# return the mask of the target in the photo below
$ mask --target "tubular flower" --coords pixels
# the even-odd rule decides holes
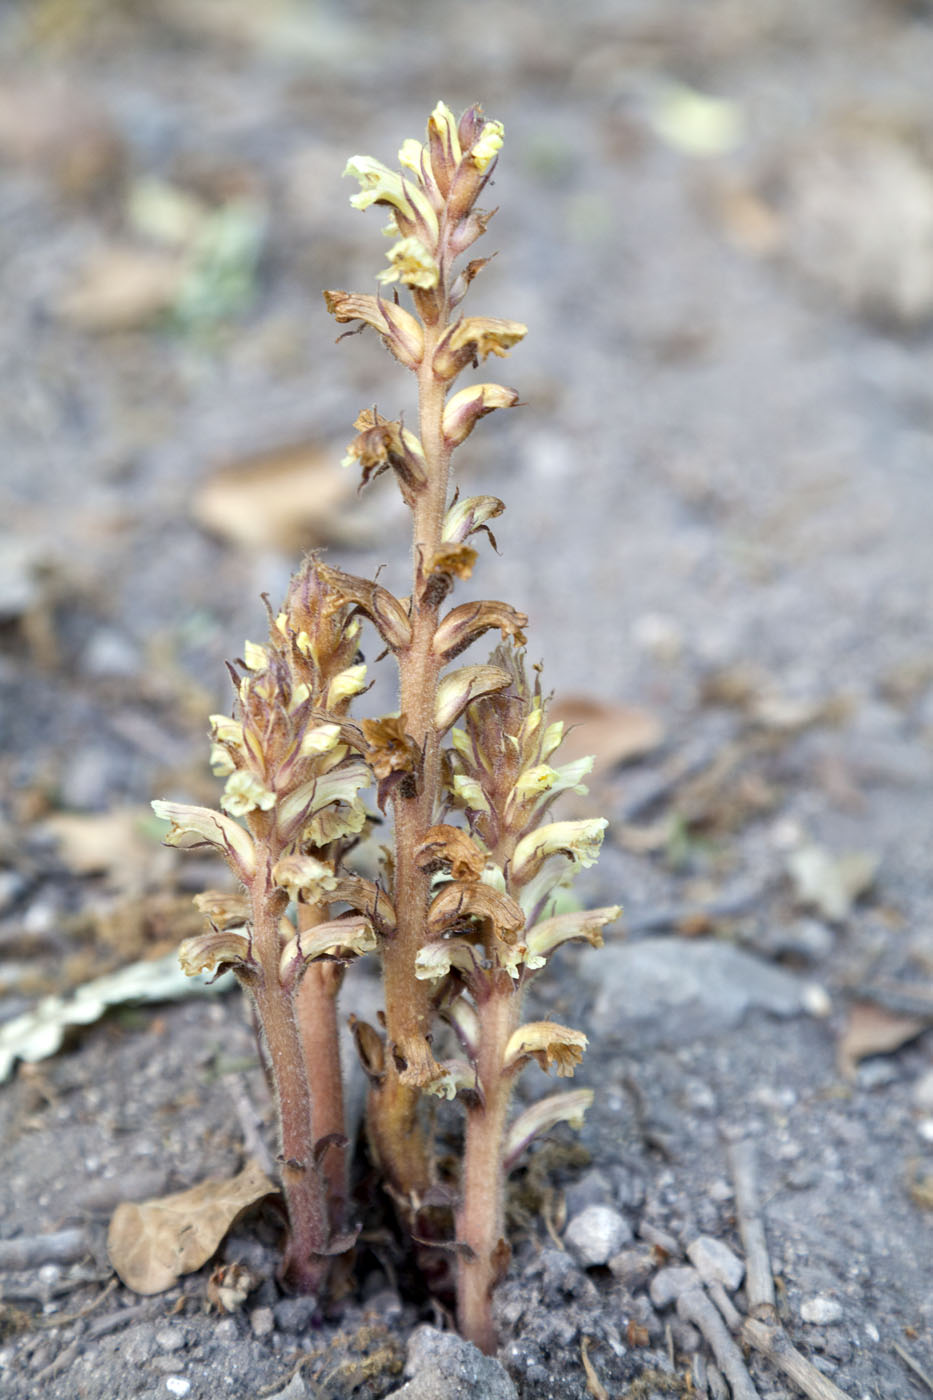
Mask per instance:
[[[242,880],[249,880],[256,871],[256,857],[252,838],[240,825],[227,816],[206,808],[155,800],[151,805],[156,816],[171,823],[171,828],[163,843],[183,849],[195,849],[208,846],[223,854]]]
[[[436,243],[439,231],[437,215],[425,193],[412,182],[371,157],[359,155],[351,158],[343,173],[357,180],[361,190],[350,198],[350,203],[355,209],[364,210],[375,204],[389,205],[393,210],[395,222],[402,236],[419,234],[432,245]]]
[[[587,1037],[583,1033],[549,1021],[540,1021],[526,1024],[518,1029],[511,1037],[506,1048],[503,1067],[507,1070],[517,1068],[532,1057],[537,1060],[541,1068],[547,1070],[551,1064],[556,1064],[558,1077],[572,1077],[576,1066],[580,1062],[588,1043]]]
[[[430,290],[438,285],[440,274],[438,263],[428,248],[417,237],[409,236],[398,240],[388,251],[387,256],[390,266],[379,273],[377,279],[382,285],[398,281],[409,287]]]

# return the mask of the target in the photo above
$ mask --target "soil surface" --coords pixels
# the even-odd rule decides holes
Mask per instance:
[[[163,851],[145,810],[152,796],[215,801],[204,741],[207,713],[229,707],[223,661],[264,631],[263,592],[275,602],[307,547],[405,593],[406,519],[383,481],[359,498],[337,465],[361,406],[412,410],[405,377],[366,336],[335,344],[321,289],[370,289],[383,256],[378,217],[352,211],[340,171],[355,151],[390,160],[441,96],[457,110],[478,99],[507,129],[486,251],[501,250],[471,291],[472,310],[525,321],[530,332],[502,372],[524,406],[483,423],[460,455],[463,489],[503,496],[508,507],[469,587],[530,614],[529,647],[561,701],[595,701],[597,770],[586,809],[611,818],[605,853],[580,893],[627,911],[604,951],[568,952],[536,989],[537,1009],[592,1036],[577,1082],[597,1091],[580,1136],[556,1132],[514,1177],[512,1272],[497,1294],[502,1363],[522,1399],[725,1394],[699,1331],[679,1316],[661,1273],[703,1236],[743,1258],[727,1144],[751,1138],[780,1317],[794,1346],[853,1400],[919,1400],[933,1389],[933,1109],[930,831],[933,827],[933,130],[930,119],[933,22],[928,5],[879,0],[587,0],[566,4],[183,0],[8,0],[0,15],[0,417],[3,505],[0,533],[0,1026],[117,968],[165,956],[192,929],[191,894],[218,878],[207,866]],[[0,1244],[79,1227],[84,1244],[0,1274],[0,1389],[13,1400],[183,1395],[385,1397],[402,1385],[408,1333],[440,1314],[407,1290],[390,1245],[361,1248],[356,1283],[321,1319],[276,1291],[274,1217],[257,1212],[237,1226],[218,1256],[253,1270],[255,1291],[229,1316],[206,1310],[209,1266],[147,1300],[115,1281],[103,1245],[112,1208],[236,1172],[272,1126],[253,1039],[236,991],[111,1007],[0,1088]],[[755,1353],[747,1360],[760,1400],[802,1393]],[[392,708],[392,681],[384,662],[372,709]],[[373,996],[364,972],[344,1001]],[[519,1085],[529,1101],[545,1090],[540,1075]]]

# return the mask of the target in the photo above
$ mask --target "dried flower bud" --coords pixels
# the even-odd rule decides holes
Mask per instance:
[[[411,505],[417,492],[423,488],[428,479],[423,448],[417,437],[402,426],[401,421],[385,419],[373,409],[361,411],[354,425],[360,433],[348,446],[343,465],[359,462],[363,469],[363,484],[390,468],[396,472],[404,499]]]
[[[307,931],[301,931],[287,943],[281,954],[279,973],[284,983],[306,964],[321,957],[335,957],[341,960],[375,951],[379,943],[368,919],[354,916],[319,924]]]
[[[588,1042],[587,1037],[581,1032],[547,1021],[540,1021],[526,1024],[513,1033],[506,1048],[503,1064],[504,1071],[514,1070],[533,1057],[545,1072],[551,1064],[556,1064],[558,1077],[572,1077],[576,1066],[580,1063]]]
[[[501,629],[503,637],[511,636],[521,644],[526,640],[521,630],[528,623],[527,615],[519,612],[506,603],[484,600],[479,602],[462,604],[447,614],[438,627],[433,643],[434,654],[443,664],[451,661],[489,629],[497,627]]]
[[[426,920],[428,933],[431,938],[439,938],[453,930],[466,928],[475,923],[505,943],[515,943],[517,934],[525,927],[525,914],[517,902],[508,895],[476,880],[461,881],[454,880],[442,886],[430,906]]]
[[[584,1114],[591,1105],[594,1097],[593,1089],[581,1089],[551,1095],[533,1104],[519,1115],[509,1127],[504,1143],[503,1156],[506,1173],[512,1169],[523,1151],[534,1138],[561,1122],[565,1122],[578,1131],[582,1128]]]
[[[601,947],[603,943],[602,928],[620,916],[621,906],[607,906],[591,910],[574,911],[548,918],[536,924],[526,935],[526,943],[531,956],[546,958],[565,942],[581,939],[589,942],[592,947]]]
[[[442,1076],[425,1087],[427,1093],[452,1101],[460,1091],[474,1096],[478,1090],[476,1070],[468,1063],[461,1059],[450,1059],[440,1062]]]
[[[409,645],[411,640],[411,627],[407,614],[400,601],[386,589],[376,583],[319,563],[318,572],[322,580],[339,595],[343,603],[353,603],[376,627],[386,644],[391,650],[398,650]]]
[[[518,391],[496,384],[479,384],[470,386],[453,395],[445,407],[442,422],[442,430],[446,444],[450,447],[456,447],[469,436],[478,420],[499,408],[511,408],[519,403]]]
[[[211,890],[195,896],[193,902],[195,906],[217,930],[238,930],[248,923],[250,916],[250,903],[246,896]]]
[[[268,811],[275,807],[277,801],[275,792],[269,789],[249,770],[243,769],[232,773],[228,779],[220,799],[220,806],[232,816],[244,816],[255,810]]]
[[[483,530],[487,533],[495,546],[495,541],[485,522],[502,514],[505,508],[504,503],[496,497],[489,495],[482,495],[463,499],[455,502],[448,511],[444,520],[442,538],[445,543],[462,542],[478,531]]]
[[[510,349],[526,335],[528,327],[515,321],[486,317],[469,317],[458,320],[440,342],[433,358],[433,369],[437,378],[446,381],[452,380],[468,365],[477,365],[491,354],[503,359]]]
[[[468,833],[461,828],[446,824],[437,824],[429,829],[415,853],[419,867],[428,872],[449,871],[456,881],[479,880],[488,858]]]
[[[338,322],[344,324],[358,320],[373,327],[383,338],[388,347],[399,361],[409,369],[417,370],[423,356],[423,330],[417,319],[409,312],[397,304],[372,295],[350,293],[338,290],[324,291],[324,298],[328,310]]]
[[[498,667],[485,665],[461,667],[442,679],[438,687],[435,709],[435,724],[439,734],[444,734],[456,721],[471,702],[481,696],[493,693],[507,688],[511,681],[510,675]]]
[[[446,199],[452,180],[462,158],[462,154],[456,119],[445,103],[438,102],[428,121],[428,141],[432,171],[441,195]]]
[[[207,808],[183,805],[156,799],[151,805],[156,817],[171,822],[171,828],[163,844],[184,849],[200,849],[208,846],[221,853],[241,880],[247,882],[255,875],[256,865],[255,850],[251,836],[231,818]]]
[[[217,978],[231,968],[240,976],[248,978],[256,966],[251,956],[251,946],[248,932],[213,929],[207,932],[184,940],[178,950],[179,963],[186,976],[193,977],[206,972],[214,973]]]

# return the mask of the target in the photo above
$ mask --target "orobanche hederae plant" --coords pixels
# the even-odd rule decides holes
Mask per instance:
[[[554,913],[555,892],[598,856],[604,820],[552,820],[551,807],[560,792],[580,789],[590,762],[560,763],[561,723],[548,721],[546,696],[524,659],[526,617],[505,601],[449,601],[458,585],[471,577],[490,523],[505,507],[494,495],[465,497],[450,487],[451,456],[486,415],[518,404],[518,392],[493,381],[456,386],[463,373],[507,354],[527,329],[512,320],[461,314],[461,303],[488,259],[460,260],[485,231],[491,214],[476,207],[497,164],[504,129],[473,106],[459,120],[440,102],[429,118],[426,144],[405,140],[396,172],[371,157],[354,156],[345,171],[360,184],[351,205],[388,211],[390,243],[376,294],[327,291],[326,306],[339,323],[371,327],[417,383],[416,423],[363,409],[344,462],[368,480],[391,471],[412,519],[412,592],[404,598],[313,555],[299,568],[262,644],[249,642],[235,668],[233,714],[212,717],[212,767],[225,781],[218,810],[156,801],[156,814],[170,822],[169,845],[214,848],[225,858],[242,892],[199,895],[207,929],[181,946],[181,964],[189,974],[232,969],[252,1003],[278,1111],[280,1172],[288,1225],[281,1280],[294,1290],[323,1295],[336,1257],[353,1249],[356,1229],[339,1057],[339,989],[349,960],[369,955],[381,961],[385,1006],[377,1026],[350,1018],[369,1089],[365,1123],[369,1154],[405,1230],[456,1260],[458,1324],[482,1349],[495,1349],[489,1295],[510,1259],[504,1224],[504,1179],[532,1138],[563,1120],[578,1124],[592,1096],[588,1089],[552,1094],[510,1119],[510,1098],[516,1077],[530,1061],[570,1078],[588,1043],[583,1033],[548,1020],[522,1021],[524,992],[562,943],[583,939],[596,946],[617,909]],[[359,719],[354,710],[368,688],[359,645],[368,626],[398,669],[398,712]],[[460,1171],[440,1166],[432,1136],[437,1098],[458,1099],[464,1113]],[[354,854],[376,818],[375,808],[393,819],[377,880],[354,870]],[[463,665],[459,659],[483,634],[498,630],[502,638],[488,661]]]

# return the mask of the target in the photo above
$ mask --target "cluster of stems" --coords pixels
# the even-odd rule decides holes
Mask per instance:
[[[233,673],[234,715],[212,717],[212,766],[226,780],[219,811],[158,801],[154,809],[171,823],[170,845],[215,848],[226,858],[243,893],[198,896],[208,929],[179,950],[187,972],[233,970],[254,1004],[279,1113],[281,1178],[289,1222],[281,1279],[294,1290],[321,1294],[334,1258],[352,1249],[355,1237],[343,1106],[337,1002],[346,963],[369,952],[381,959],[385,1001],[380,1028],[351,1018],[369,1086],[366,1121],[369,1152],[402,1221],[416,1240],[432,1239],[454,1249],[460,1330],[488,1352],[496,1348],[490,1293],[508,1263],[503,1183],[529,1141],[561,1120],[578,1124],[593,1095],[584,1089],[548,1096],[509,1122],[514,1079],[530,1060],[570,1077],[587,1044],[584,1034],[549,1021],[521,1022],[523,991],[559,946],[576,938],[597,946],[617,907],[555,914],[555,892],[597,857],[605,821],[548,819],[560,792],[581,789],[590,761],[552,765],[563,727],[549,721],[539,678],[525,671],[523,615],[504,601],[446,602],[458,581],[469,579],[479,554],[472,541],[505,507],[492,495],[461,498],[450,486],[451,456],[485,414],[517,404],[516,390],[485,381],[453,391],[463,371],[506,353],[526,334],[523,324],[456,310],[487,259],[457,263],[484,231],[490,216],[477,207],[502,145],[502,127],[473,106],[458,121],[441,102],[428,119],[427,142],[405,141],[397,172],[368,157],[354,157],[346,169],[360,184],[354,207],[385,206],[393,241],[379,283],[396,284],[392,296],[326,291],[327,307],[339,323],[369,325],[417,382],[417,433],[371,409],[361,413],[345,459],[368,479],[391,471],[412,518],[412,581],[408,598],[311,557],[300,568],[262,646],[249,642]],[[399,709],[392,715],[355,719],[350,704],[367,686],[358,646],[364,622],[372,626],[399,669]],[[431,1095],[462,1102],[466,1122],[459,1179],[442,1178],[425,1109]],[[354,849],[366,836],[372,813],[361,795],[369,786],[378,809],[393,816],[394,842],[375,881],[354,871]],[[472,643],[493,628],[503,636],[487,663],[450,667]],[[411,310],[399,303],[398,287],[408,290]]]

